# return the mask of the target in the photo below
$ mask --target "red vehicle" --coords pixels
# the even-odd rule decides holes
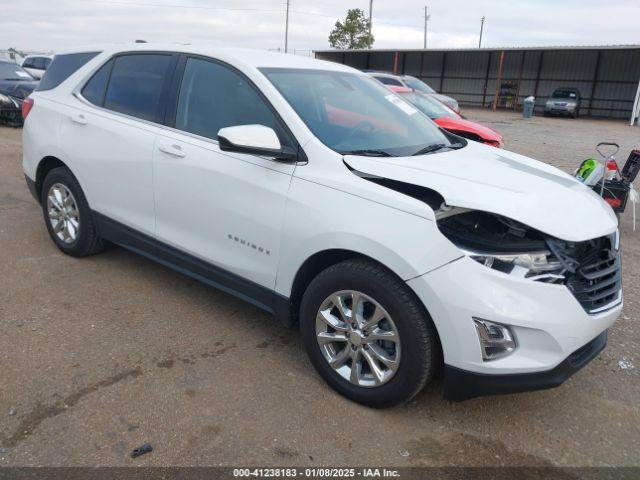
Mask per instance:
[[[390,90],[398,94],[434,121],[442,128],[450,132],[465,138],[497,147],[503,147],[503,140],[501,135],[493,129],[472,121],[466,119],[443,103],[432,97],[406,87],[388,86]]]

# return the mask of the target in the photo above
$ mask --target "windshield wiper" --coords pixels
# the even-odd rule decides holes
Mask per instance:
[[[392,155],[386,151],[373,149],[358,149],[360,150],[341,151],[340,153],[344,155],[357,155],[362,156],[383,157],[391,157]]]
[[[443,144],[444,143],[435,143],[426,146],[413,154],[413,156],[431,153],[444,149],[458,149],[464,146],[462,143]]]

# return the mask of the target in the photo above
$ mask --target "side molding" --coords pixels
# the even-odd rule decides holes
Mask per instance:
[[[286,325],[291,326],[292,322],[289,299],[271,290],[164,243],[146,234],[140,232],[95,211],[91,211],[97,223],[99,235],[103,238],[111,242],[175,270],[181,273],[250,303],[273,315]]]

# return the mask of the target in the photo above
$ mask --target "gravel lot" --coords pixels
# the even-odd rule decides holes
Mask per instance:
[[[307,360],[295,330],[287,330],[256,308],[117,247],[95,257],[78,260],[61,254],[47,236],[40,210],[27,191],[22,174],[20,129],[0,129],[0,465],[222,465],[245,466],[293,465],[426,466],[437,465],[640,466],[640,305],[638,285],[640,258],[640,230],[633,233],[630,210],[621,219],[625,296],[625,312],[610,332],[608,349],[559,389],[449,404],[441,398],[441,383],[432,384],[407,406],[383,411],[369,409],[345,400],[324,385]],[[534,118],[528,121],[513,113],[467,110],[468,116],[486,123],[504,134],[507,148],[542,160],[569,171],[589,155],[598,141],[609,140],[620,142],[622,162],[632,147],[640,147],[640,129],[615,121]],[[131,449],[150,441],[154,452],[131,460]]]

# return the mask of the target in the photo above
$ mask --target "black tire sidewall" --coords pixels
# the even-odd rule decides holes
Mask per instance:
[[[355,401],[374,407],[384,407],[396,405],[407,401],[417,393],[432,376],[436,367],[435,362],[436,343],[430,318],[417,299],[402,282],[390,273],[379,276],[364,275],[361,270],[347,267],[330,269],[317,277],[309,286],[303,297],[300,314],[300,325],[303,342],[312,363],[321,376],[338,392]],[[331,294],[341,290],[356,290],[374,299],[383,306],[391,317],[398,330],[401,344],[401,353],[400,366],[393,378],[381,386],[369,388],[355,386],[342,377],[331,368],[324,357],[316,340],[315,325],[316,314],[322,302]],[[405,290],[399,295],[399,290]]]
[[[43,214],[46,227],[52,239],[58,248],[65,253],[72,256],[84,256],[95,242],[95,228],[93,228],[93,220],[90,209],[83,192],[76,178],[67,168],[60,167],[52,170],[48,173],[43,182],[41,200]],[[49,190],[56,183],[62,184],[73,194],[80,216],[80,223],[78,239],[71,243],[66,243],[59,239],[53,230],[48,214],[47,205],[47,198]]]

